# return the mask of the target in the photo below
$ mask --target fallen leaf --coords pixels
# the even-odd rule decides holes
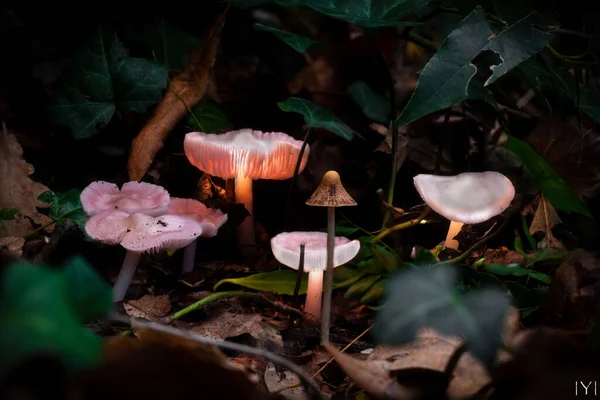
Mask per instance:
[[[508,249],[508,248],[504,246],[497,249],[492,249],[490,248],[486,249],[482,256],[485,260],[483,265],[494,264],[508,265],[515,264],[522,266],[526,266],[526,260],[524,256],[516,251]]]
[[[7,252],[11,255],[17,257],[21,257],[23,252],[22,249],[25,243],[25,239],[21,237],[0,237],[0,251]]]
[[[294,374],[287,370],[279,371],[277,369],[273,363],[269,363],[265,369],[264,378],[264,382],[270,393],[278,392],[283,398],[293,400],[300,400],[309,399],[303,387],[301,386],[294,387],[286,390],[281,390],[299,384],[300,382],[299,378]]]
[[[412,385],[409,381],[402,383],[397,380],[396,375],[402,375],[403,371],[424,372],[423,370],[443,372],[450,358],[460,344],[460,340],[440,335],[430,329],[421,331],[416,340],[404,346],[395,347],[379,346],[364,361],[339,352],[335,347],[328,343],[323,346],[334,355],[344,372],[350,376],[356,384],[373,396],[380,398],[384,397],[399,399],[419,399],[422,395],[438,388],[433,388],[432,382],[425,382],[421,387]],[[469,354],[465,353],[461,357],[455,369],[448,388],[448,394],[450,398],[463,398],[477,392],[480,388],[488,383],[490,379],[483,365]]]
[[[7,132],[6,127],[0,134],[0,180],[2,187],[0,191],[0,209],[9,209],[18,208],[19,212],[14,215],[14,219],[3,221],[7,232],[0,228],[0,237],[10,236],[15,237],[25,237],[36,228],[32,223],[44,225],[53,221],[49,217],[39,212],[36,207],[47,208],[48,205],[38,200],[39,195],[49,190],[45,185],[34,181],[28,177],[34,172],[34,167],[23,159],[23,150],[15,135]],[[49,226],[45,231],[51,231],[54,226]]]
[[[225,199],[227,195],[226,190],[214,183],[209,174],[204,173],[200,179],[198,185],[199,193],[198,200],[204,202],[208,200],[213,200],[216,198]]]
[[[595,315],[597,310],[597,305],[600,300],[600,260],[591,253],[582,249],[576,249],[569,252],[568,256],[564,259],[556,271],[548,290],[548,299],[547,310],[549,317],[554,318],[560,316],[562,323],[569,322],[583,329]]]
[[[273,326],[266,322],[261,314],[244,314],[226,311],[214,315],[208,320],[194,326],[191,329],[195,332],[205,337],[221,340],[248,334],[256,341],[255,346],[273,351],[283,351],[283,340],[278,330]]]
[[[103,360],[97,365],[76,376],[74,380],[75,387],[82,398],[91,399],[135,399],[139,398],[185,400],[196,398],[200,392],[202,398],[212,399],[253,400],[273,398],[258,389],[255,383],[250,381],[240,367],[228,361],[226,356],[216,347],[201,344],[154,331],[138,331],[139,340],[132,337],[118,337],[109,339],[105,347]]]
[[[538,249],[544,249],[549,253],[563,252],[565,249],[564,245],[553,235],[552,230],[553,228],[562,222],[553,206],[548,202],[543,194],[542,194],[533,220],[530,227],[529,232],[533,235],[539,232],[544,233],[544,238],[537,243]]]
[[[539,119],[538,125],[527,137],[528,143],[550,163],[555,169],[568,183],[572,187],[584,196],[592,197],[600,191],[600,164],[597,160],[600,156],[600,135],[596,132],[579,130],[576,121],[555,117],[545,117]]]
[[[179,121],[187,115],[188,109],[194,106],[201,100],[205,93],[210,73],[215,62],[220,42],[220,37],[225,21],[225,16],[229,7],[227,7],[208,31],[199,45],[191,52],[187,67],[172,79],[163,98],[157,106],[151,118],[142,129],[140,133],[133,141],[130,156],[128,162],[128,171],[130,180],[140,181],[148,170],[155,156],[163,146],[163,142]]]
[[[128,315],[137,318],[142,318],[158,322],[162,316],[164,317],[171,311],[172,305],[168,295],[163,295],[155,296],[151,295],[146,295],[139,299],[128,301],[123,304],[125,310]]]

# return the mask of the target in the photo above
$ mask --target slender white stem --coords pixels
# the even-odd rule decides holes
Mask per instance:
[[[452,220],[444,243],[444,248],[455,249],[453,250],[458,250],[458,245],[459,245],[458,241],[453,238],[460,232],[462,227],[464,224],[459,222],[453,221]]]
[[[197,240],[195,240],[185,247],[184,250],[183,260],[182,267],[182,273],[188,273],[194,270],[195,262],[195,257],[197,244]]]
[[[320,318],[321,314],[321,310],[323,286],[324,271],[312,271],[308,273],[308,284],[304,312],[308,314],[312,314],[316,319]]]
[[[138,264],[141,257],[141,253],[139,252],[127,251],[127,253],[124,260],[120,271],[116,281],[113,287],[113,302],[118,302],[124,299],[125,296],[133,278]]]
[[[253,184],[252,179],[245,177],[237,177],[235,180],[235,192],[236,202],[243,204],[250,214],[250,216],[246,217],[238,228],[238,243],[243,246],[241,252],[244,257],[249,257],[255,254],[255,231],[253,213],[253,195],[252,190]]]

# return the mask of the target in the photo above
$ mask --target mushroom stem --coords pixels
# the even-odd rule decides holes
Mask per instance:
[[[113,287],[113,302],[118,302],[123,300],[131,283],[141,256],[141,252],[127,251],[125,258],[116,281]]]
[[[253,196],[252,189],[253,183],[251,178],[245,177],[237,177],[235,180],[235,192],[236,202],[243,204],[250,214],[249,216],[245,218],[238,228],[238,243],[243,246],[241,252],[244,257],[248,257],[253,255],[255,251],[254,247],[255,243],[254,220],[253,215]]]
[[[325,273],[323,307],[321,333],[321,343],[329,342],[329,330],[331,315],[332,292],[334,261],[335,229],[335,207],[327,207],[328,213],[327,236],[327,261]]]
[[[183,260],[182,267],[182,273],[188,273],[194,270],[195,255],[196,253],[197,241],[195,240],[185,247],[184,250]]]
[[[451,221],[446,238],[444,244],[444,248],[450,248],[448,249],[458,250],[458,245],[459,245],[458,241],[453,238],[459,233],[461,229],[464,224],[460,222]]]
[[[323,278],[324,274],[323,271],[312,271],[308,273],[308,283],[306,299],[304,309],[304,313],[312,314],[315,318],[319,318],[321,314],[322,295],[323,289]]]

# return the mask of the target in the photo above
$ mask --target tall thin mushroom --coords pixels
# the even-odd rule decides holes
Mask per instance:
[[[306,202],[307,205],[314,206],[327,207],[327,263],[325,273],[325,280],[323,302],[321,337],[321,343],[329,342],[329,328],[331,316],[331,305],[333,278],[335,235],[335,208],[345,206],[355,206],[357,203],[347,192],[343,186],[339,174],[335,171],[331,170],[325,173],[320,184],[312,195]]]
[[[238,240],[242,246],[242,253],[245,257],[254,255],[255,237],[252,183],[257,179],[266,179],[283,180],[291,178],[294,174],[295,167],[303,142],[295,139],[285,133],[277,132],[263,132],[250,129],[242,129],[237,131],[232,131],[222,134],[210,134],[199,132],[191,132],[186,135],[184,141],[184,151],[190,163],[206,173],[225,179],[235,179],[235,192],[236,202],[243,203],[250,214],[238,228]],[[307,147],[303,154],[299,172],[302,172],[306,164],[310,149]]]
[[[445,248],[458,250],[458,243],[454,238],[460,231],[464,224],[474,224],[486,221],[501,213],[510,205],[515,195],[515,190],[511,181],[505,175],[492,171],[472,172],[463,173],[453,176],[443,176],[424,174],[414,176],[414,184],[419,194],[431,209],[451,221],[450,226],[444,244]]]

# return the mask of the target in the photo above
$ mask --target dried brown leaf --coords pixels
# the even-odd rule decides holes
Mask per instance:
[[[165,295],[156,296],[150,295],[146,295],[137,300],[126,301],[123,306],[128,315],[137,318],[142,318],[158,322],[161,317],[165,317],[171,310],[172,306],[169,296]]]
[[[545,249],[549,253],[561,252],[565,250],[564,245],[553,235],[552,230],[553,228],[562,222],[560,218],[552,205],[546,200],[544,195],[542,195],[539,202],[535,215],[530,227],[529,232],[533,235],[539,232],[543,232],[545,236],[543,239],[538,242],[537,247]]]
[[[527,138],[530,145],[548,161],[567,182],[571,186],[581,194],[591,197],[598,193],[600,189],[600,149],[600,135],[592,131],[580,131],[575,121],[570,121],[557,117],[545,117],[540,119],[536,127]]]
[[[19,257],[23,254],[22,248],[25,243],[25,239],[21,237],[0,237],[0,252],[6,252],[11,255],[15,257]]]
[[[185,116],[190,108],[200,101],[205,93],[211,71],[216,59],[219,47],[221,34],[225,21],[228,6],[217,19],[213,26],[208,30],[200,44],[191,52],[187,67],[172,79],[162,100],[156,107],[152,116],[142,129],[138,136],[133,141],[128,163],[129,179],[137,181],[141,180],[148,170],[156,154],[162,149],[164,141],[168,135],[174,128],[181,118]]]
[[[406,135],[406,127],[401,127],[399,130],[397,142],[396,161],[397,172],[402,167],[409,153],[409,141]],[[379,124],[374,123],[369,126],[379,133],[384,136],[384,140],[379,144],[375,151],[379,151],[388,154],[392,154],[392,135],[388,128]]]
[[[36,224],[43,225],[52,221],[49,217],[39,212],[36,207],[47,208],[48,204],[42,202],[37,199],[40,194],[49,190],[46,186],[29,178],[34,171],[34,167],[23,159],[23,150],[15,135],[5,130],[0,133],[0,208],[20,209],[13,220],[4,221],[8,234],[0,228],[0,237],[8,236],[23,237],[32,232],[35,228],[32,221]],[[48,227],[47,231],[51,231],[52,227]]]
[[[302,385],[296,387],[300,382],[299,378],[288,370],[279,371],[273,363],[269,363],[265,369],[264,378],[265,385],[270,393],[278,392],[283,398],[293,400],[302,400],[309,399]],[[286,390],[281,390],[292,386],[296,386]]]

